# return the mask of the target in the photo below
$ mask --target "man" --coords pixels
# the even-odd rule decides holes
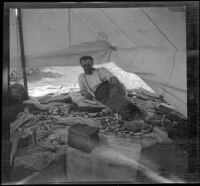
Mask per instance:
[[[84,73],[80,74],[78,80],[81,93],[81,95],[88,99],[95,99],[106,105],[114,111],[119,113],[122,117],[122,119],[128,120],[132,120],[136,115],[143,117],[143,114],[138,107],[128,100],[126,98],[126,90],[124,86],[110,71],[103,67],[98,68],[94,68],[93,58],[90,56],[84,56],[80,58],[80,63],[84,71]]]

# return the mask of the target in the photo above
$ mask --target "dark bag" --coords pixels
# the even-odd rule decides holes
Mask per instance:
[[[95,98],[99,101],[103,103],[107,103],[106,102],[109,98],[110,86],[108,81],[104,81],[106,82],[102,82],[98,87],[95,92]]]

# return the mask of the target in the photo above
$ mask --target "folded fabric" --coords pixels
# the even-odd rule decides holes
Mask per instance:
[[[26,107],[26,105],[33,106],[40,110],[46,110],[49,108],[47,106],[40,104],[38,100],[34,99],[30,98],[32,99],[30,99],[23,101],[23,103]]]
[[[67,94],[60,94],[62,95],[53,96],[49,96],[43,97],[39,99],[40,103],[44,103],[57,102],[72,103],[72,101],[71,97]]]
[[[182,119],[186,119],[186,117],[176,110],[175,109],[172,105],[164,104],[166,103],[161,103],[158,107],[157,109],[162,112],[170,115],[174,117]]]
[[[12,136],[15,131],[20,127],[29,121],[34,117],[34,115],[23,112],[22,112],[18,114],[16,120],[11,123],[10,124],[10,135]]]

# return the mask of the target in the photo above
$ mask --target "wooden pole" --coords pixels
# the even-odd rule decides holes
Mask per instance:
[[[9,50],[10,45],[9,40],[9,33],[10,29],[9,22],[10,15],[9,8],[6,8],[4,6],[3,28],[3,64],[2,66],[3,68],[2,81],[3,79],[2,84],[3,85],[2,88],[3,88],[2,93],[2,101],[3,105],[5,105],[7,100],[7,96],[9,91],[9,85],[10,81],[9,76],[10,62],[9,64],[10,59]]]
[[[18,11],[18,20],[19,36],[20,46],[21,58],[22,68],[23,76],[24,86],[27,92],[28,95],[27,77],[26,74],[26,64],[25,60],[24,47],[23,32],[22,26],[22,22],[21,9],[17,9]]]
[[[9,24],[10,18],[10,13],[9,8],[4,6],[3,21],[3,55],[2,74],[2,116],[1,123],[2,121],[1,128],[1,140],[2,138],[1,147],[1,151],[2,157],[1,162],[2,160],[1,168],[2,172],[1,176],[1,180],[2,186],[5,182],[5,184],[10,183],[10,178],[12,168],[10,165],[10,157],[9,159],[11,146],[10,139],[10,124],[8,116],[9,116],[9,110],[8,110],[6,105],[7,105],[9,89],[9,63],[10,59],[9,50],[10,45],[9,42],[9,36],[10,28]]]

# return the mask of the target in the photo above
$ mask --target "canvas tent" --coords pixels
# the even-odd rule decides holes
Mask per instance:
[[[174,11],[173,8],[161,7],[156,7],[152,8],[86,8],[42,9],[21,9],[25,59],[27,67],[54,66],[74,66],[79,65],[79,58],[83,55],[91,55],[94,59],[96,64],[106,63],[111,61],[124,70],[136,74],[141,78],[155,91],[163,95],[167,102],[173,105],[178,111],[187,117],[187,94],[186,61],[186,17],[184,7],[181,7],[178,11]],[[21,63],[19,41],[19,32],[15,9],[11,9],[10,14],[10,68],[21,68]]]

